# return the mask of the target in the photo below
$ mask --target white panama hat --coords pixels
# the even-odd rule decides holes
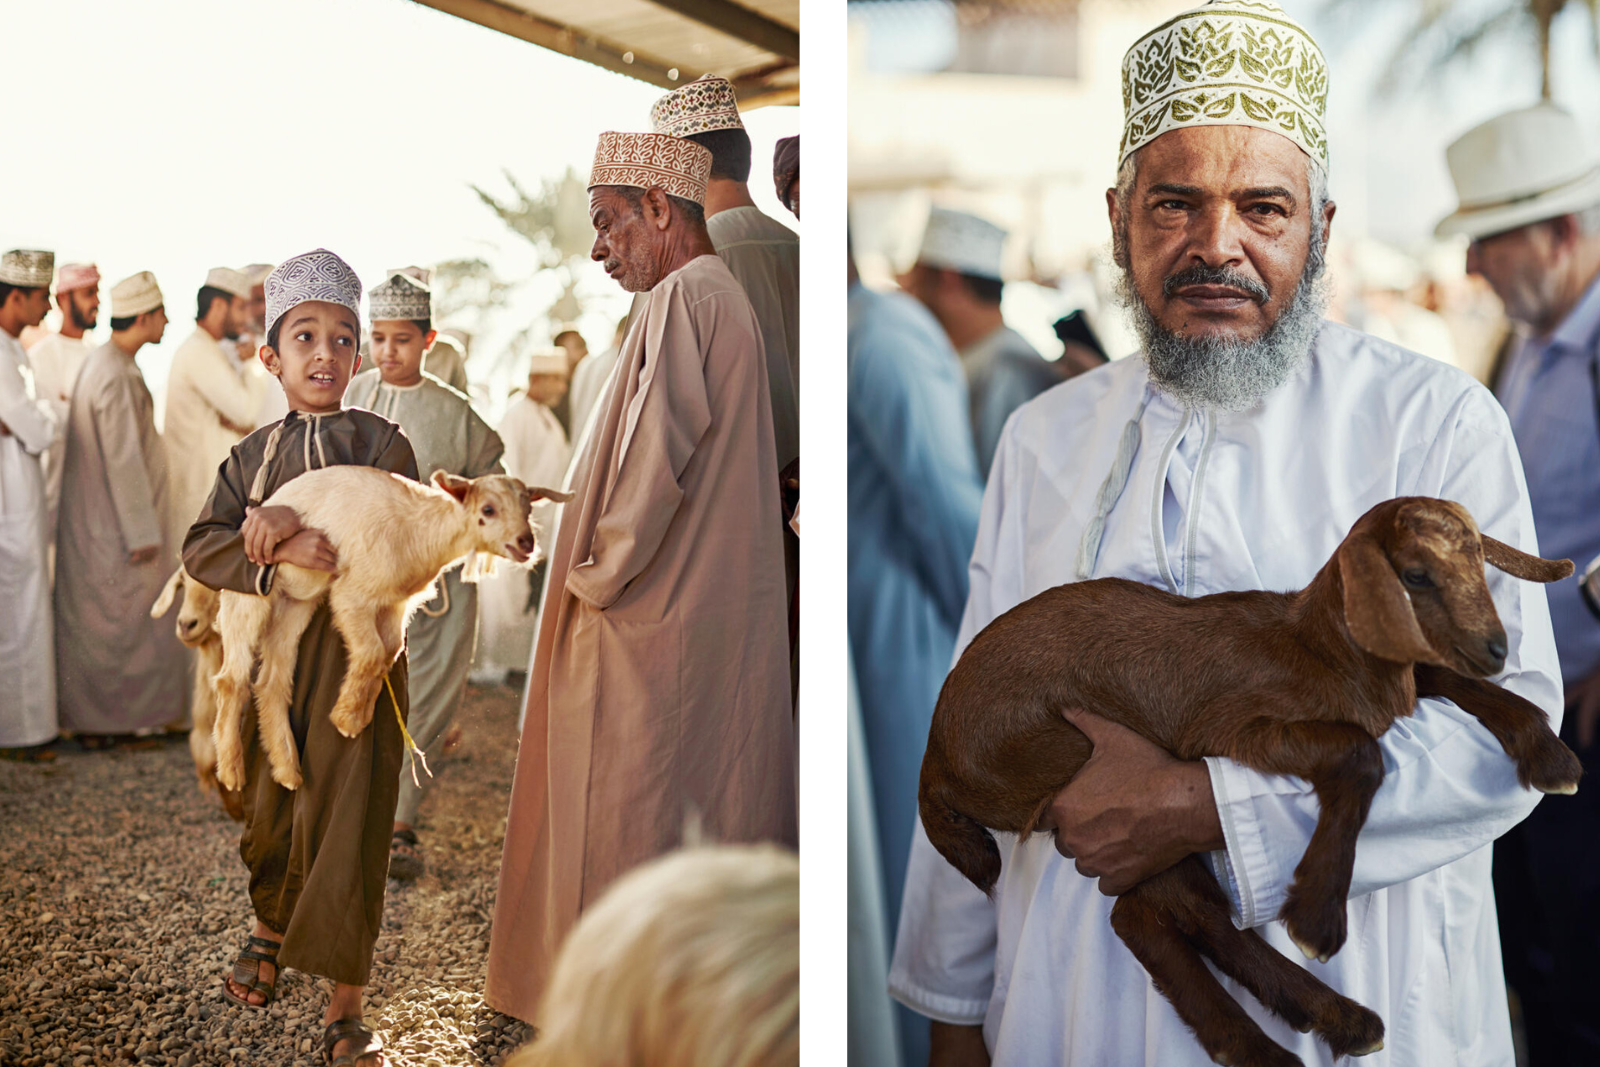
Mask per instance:
[[[1446,149],[1447,161],[1458,196],[1459,208],[1436,226],[1436,237],[1463,235],[1475,240],[1600,204],[1600,158],[1587,144],[1576,118],[1561,108],[1547,103],[1503,114],[1468,131]]]

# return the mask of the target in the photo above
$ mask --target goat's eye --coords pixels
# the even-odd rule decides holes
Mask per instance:
[[[1435,585],[1426,571],[1418,568],[1413,568],[1402,571],[1402,580],[1406,585],[1416,589],[1426,589],[1431,588]]]
[[[485,505],[482,509],[482,514],[487,517],[493,517],[496,513],[493,505]]]

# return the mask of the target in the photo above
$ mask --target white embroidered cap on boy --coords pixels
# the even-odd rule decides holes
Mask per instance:
[[[362,290],[360,281],[353,269],[337,255],[324,248],[291,257],[275,268],[265,279],[265,292],[267,304],[266,329],[270,332],[284,314],[298,304],[310,301],[324,301],[348,307],[359,321],[359,306]]]

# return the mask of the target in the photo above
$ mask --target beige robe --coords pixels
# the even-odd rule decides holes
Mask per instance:
[[[721,841],[797,841],[795,780],[778,497],[764,358],[757,324],[747,299],[720,258],[701,255],[658,283],[624,341],[617,377],[585,444],[551,557],[548,593],[537,637],[504,850],[486,984],[486,999],[500,1011],[532,1021],[556,951],[580,913],[625,871],[681,844],[685,818],[697,814],[709,839]]]
[[[174,354],[167,384],[163,427],[170,472],[170,509],[166,518],[169,551],[175,558],[191,525],[195,522],[213,488],[219,468],[232,449],[254,427],[269,386],[277,387],[258,364],[239,364],[206,330],[197,327]]]
[[[162,525],[168,504],[167,456],[154,426],[152,399],[135,361],[111,340],[89,354],[75,386],[69,414],[60,512],[54,597],[57,680],[60,724],[64,730],[95,734],[124,733],[186,719],[188,692],[182,649],[169,618],[151,619],[149,613],[176,561],[176,551],[165,544]],[[138,565],[128,562],[132,551],[155,546],[156,558]]]
[[[33,345],[27,352],[33,368],[35,390],[39,399],[48,402],[57,415],[58,426],[64,427],[68,417],[72,389],[91,348],[83,338],[67,338],[58,333],[50,333]],[[65,433],[58,433],[53,444],[41,458],[45,482],[46,503],[48,512],[48,533],[52,546],[55,539],[65,447]]]
[[[765,349],[769,396],[772,409],[777,467],[780,471],[799,455],[799,344],[799,238],[795,233],[754,206],[727,209],[707,218],[707,230],[719,255],[745,291],[759,323]]]

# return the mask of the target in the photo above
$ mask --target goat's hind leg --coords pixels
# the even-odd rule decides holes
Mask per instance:
[[[1156,985],[1214,1062],[1235,1067],[1305,1067],[1301,1059],[1269,1038],[1225,989],[1205,965],[1182,923],[1186,916],[1165,907],[1163,885],[1170,872],[1164,872],[1140,884],[1118,899],[1111,912],[1112,928],[1148,972]]]
[[[217,779],[226,790],[237,791],[243,787],[245,774],[241,725],[244,711],[251,695],[250,679],[257,646],[271,610],[267,598],[225,591],[219,601],[218,632],[224,636],[221,663],[213,680],[216,708],[216,717],[213,730]]]
[[[1214,961],[1220,970],[1249,991],[1265,1007],[1301,1033],[1315,1031],[1336,1057],[1365,1055],[1383,1048],[1384,1024],[1379,1015],[1332,990],[1311,973],[1280,954],[1254,930],[1239,930],[1233,923],[1227,901],[1211,873],[1197,857],[1191,857],[1171,869],[1167,890],[1174,913],[1187,913],[1181,923],[1198,949]]]
[[[262,643],[260,665],[255,686],[259,737],[270,764],[273,780],[286,789],[295,790],[303,783],[290,712],[299,642],[317,608],[317,602],[281,598],[274,601],[273,614]]]
[[[1548,794],[1575,794],[1583,771],[1581,761],[1555,734],[1543,709],[1515,693],[1486,680],[1468,678],[1446,669],[1418,663],[1414,668],[1418,696],[1443,696],[1479,720],[1495,737],[1517,766],[1519,782],[1525,787]]]

